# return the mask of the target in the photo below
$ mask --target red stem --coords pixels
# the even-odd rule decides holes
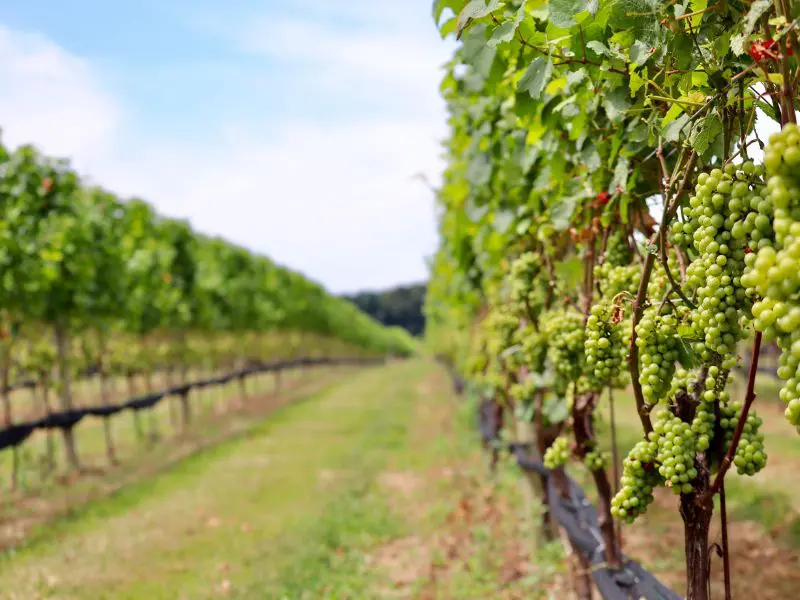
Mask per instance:
[[[720,491],[721,532],[722,536],[723,570],[724,580],[725,600],[732,600],[730,566],[730,560],[728,540],[727,515],[724,481]]]
[[[756,396],[754,388],[757,372],[759,356],[762,338],[762,332],[757,332],[754,339],[753,345],[751,362],[748,377],[748,384],[743,408],[733,435],[731,443],[706,498],[706,502],[711,502],[713,495],[720,491],[724,482],[724,478],[733,461],[733,459],[742,435],[744,426],[750,409]]]

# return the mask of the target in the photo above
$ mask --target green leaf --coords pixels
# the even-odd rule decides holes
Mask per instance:
[[[742,34],[738,34],[730,38],[730,49],[737,57],[745,53],[745,43],[748,36]]]
[[[600,168],[601,164],[601,158],[594,144],[592,143],[587,143],[582,149],[580,153],[580,160],[590,171],[594,171]]]
[[[694,129],[693,134],[690,138],[690,142],[694,148],[701,156],[704,155],[716,137],[722,133],[723,127],[722,122],[716,114],[711,114],[706,119],[702,120],[698,126]]]
[[[513,40],[518,27],[525,15],[525,3],[523,2],[516,14],[513,20],[501,24],[495,28],[488,42],[489,46],[496,47],[500,44],[509,42]]]
[[[514,212],[506,210],[494,212],[493,223],[495,230],[502,234],[506,233],[513,222],[515,218]]]
[[[689,121],[689,116],[684,113],[672,121],[662,129],[662,134],[664,138],[664,141],[671,143],[677,142],[680,138],[680,134],[685,126]]]
[[[492,47],[496,47],[500,44],[509,42],[513,40],[518,26],[518,23],[514,21],[509,21],[496,27],[487,43]]]
[[[609,49],[601,42],[597,40],[592,40],[587,43],[586,47],[601,56],[607,55],[609,53]]]
[[[573,16],[583,12],[585,3],[581,0],[552,0],[548,3],[549,9],[549,22],[557,27],[568,29],[577,23]]]
[[[577,204],[578,197],[574,196],[564,196],[559,199],[557,204],[550,208],[550,219],[552,224],[556,230],[563,231],[569,226],[571,218]]]
[[[583,261],[577,257],[563,260],[555,263],[554,268],[556,275],[563,280],[566,289],[573,289],[580,285],[583,279],[584,268]]]
[[[623,114],[630,106],[628,98],[627,90],[622,87],[620,87],[606,94],[603,100],[603,106],[609,119],[613,121],[620,119]]]
[[[700,363],[699,359],[695,353],[682,337],[678,337],[679,344],[677,344],[678,350],[678,361],[683,368],[688,369],[693,369],[699,367]]]
[[[637,71],[633,70],[630,73],[629,85],[630,93],[630,97],[634,98],[639,89],[640,89],[646,84],[646,80],[639,75]]]
[[[743,29],[743,34],[748,37],[753,31],[760,18],[769,10],[773,3],[772,0],[757,0],[750,5],[750,9],[745,17]]]
[[[650,46],[639,40],[636,40],[630,50],[630,58],[633,63],[638,66],[643,66],[649,59],[653,53]]]
[[[532,220],[529,216],[519,221],[516,227],[516,231],[517,235],[522,236],[527,234],[532,224]]]
[[[471,160],[468,167],[466,176],[468,181],[473,185],[477,187],[485,185],[490,180],[492,169],[492,162],[490,156],[484,153],[480,153]]]
[[[550,59],[540,56],[531,63],[518,84],[518,90],[525,91],[534,99],[539,99],[552,74],[553,65]]]
[[[565,399],[550,394],[543,403],[542,408],[542,413],[549,423],[554,424],[560,423],[566,420],[569,415],[569,408]]]
[[[459,11],[459,7],[464,5],[464,0],[434,0],[432,10],[434,21],[438,24],[445,9],[450,8],[456,15]]]
[[[457,23],[457,17],[452,17],[441,26],[440,33],[442,39],[446,38],[450,34],[456,31]]]
[[[616,192],[618,188],[625,192],[627,183],[629,171],[629,161],[626,156],[620,155],[617,160],[617,162],[614,170],[614,174],[608,190],[612,194]]]
[[[459,37],[463,31],[470,22],[475,19],[484,17],[501,7],[504,4],[499,0],[471,0],[464,8],[458,16],[457,31]]]

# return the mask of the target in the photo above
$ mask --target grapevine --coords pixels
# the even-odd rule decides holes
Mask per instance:
[[[492,3],[435,1],[434,16],[444,36],[455,32],[458,44],[440,86],[448,111],[447,165],[439,195],[441,245],[431,268],[429,344],[445,349],[489,307],[501,306],[512,317],[485,361],[496,366],[498,380],[512,383],[513,401],[538,401],[532,418],[543,424],[544,406],[569,410],[559,438],[549,437],[548,465],[561,467],[572,452],[584,462],[597,488],[597,510],[608,564],[615,568],[620,552],[611,517],[630,523],[646,511],[661,488],[678,495],[686,542],[686,598],[708,600],[711,562],[709,533],[717,499],[732,465],[738,475],[750,476],[767,467],[766,441],[753,406],[761,340],[776,342],[781,351],[779,373],[787,419],[800,431],[800,258],[800,130],[795,126],[799,84],[797,9],[791,3],[697,6],[662,4],[635,11],[627,4],[602,3],[580,12],[549,1],[534,8],[521,2]],[[623,460],[618,493],[611,494],[596,436],[606,390],[631,385],[643,436]],[[759,126],[764,119],[774,119],[782,129],[764,145]],[[747,369],[747,385],[742,397],[733,398],[733,374]],[[726,540],[722,549],[727,597],[732,583]],[[753,344],[750,364],[743,362],[742,344]],[[756,143],[764,149],[764,160],[750,159]],[[498,289],[507,290],[498,304]]]

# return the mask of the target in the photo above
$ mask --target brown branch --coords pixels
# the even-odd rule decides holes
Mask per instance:
[[[614,496],[619,492],[620,474],[620,470],[617,434],[616,427],[614,400],[613,389],[609,386],[610,433],[611,433],[611,446],[613,466],[612,467],[612,475],[614,483]],[[623,549],[622,542],[622,529],[621,524],[618,524],[616,534],[616,540],[619,551],[621,554]]]
[[[728,539],[728,524],[724,481],[720,491],[720,507],[721,527],[722,547],[723,569],[724,586],[725,600],[732,600],[730,565],[730,557]]]
[[[655,253],[647,252],[637,295],[633,303],[632,331],[631,336],[629,362],[633,390],[639,416],[646,433],[650,433],[653,429],[639,380],[638,350],[636,328],[642,316],[644,308],[648,286],[655,260]],[[697,153],[693,149],[684,168],[684,176],[676,190],[671,203],[664,211],[660,228],[651,241],[655,242],[664,238],[664,232],[668,223],[675,215],[679,206],[681,196],[688,182],[697,160]],[[679,172],[676,170],[667,189],[668,193]]]
[[[753,344],[751,362],[748,377],[748,383],[743,408],[727,452],[721,463],[718,471],[713,483],[706,496],[703,500],[707,503],[713,502],[713,495],[720,491],[724,481],[724,478],[732,463],[742,435],[749,411],[756,397],[755,390],[755,383],[762,337],[762,332],[756,332]]]
[[[629,367],[631,374],[631,381],[638,414],[646,434],[653,431],[652,423],[645,402],[639,377],[639,355],[638,350],[636,328],[642,316],[646,297],[647,288],[655,261],[655,254],[648,252],[643,266],[642,275],[636,297],[633,302],[632,329],[630,344]]]

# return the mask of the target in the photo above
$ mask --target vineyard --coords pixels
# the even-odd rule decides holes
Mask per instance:
[[[195,233],[187,222],[162,217],[141,199],[122,200],[102,188],[85,185],[67,161],[44,156],[30,145],[0,150],[0,259],[2,274],[0,329],[0,375],[3,415],[0,433],[0,467],[4,470],[1,486],[6,516],[18,513],[17,504],[59,486],[75,484],[82,475],[101,476],[165,440],[169,426],[178,442],[221,422],[227,407],[264,403],[264,399],[308,376],[321,377],[335,367],[374,364],[390,356],[405,356],[413,351],[413,341],[404,331],[385,328],[346,301],[329,295],[322,287],[268,259],[222,240]]]
[[[481,430],[494,464],[507,452],[527,474],[531,495],[544,510],[537,537],[562,542],[570,564],[572,592],[576,598],[591,599],[596,588],[603,598],[711,598],[711,567],[723,572],[723,585],[713,595],[730,599],[735,576],[729,559],[738,540],[728,535],[734,478],[747,478],[769,469],[770,430],[765,430],[755,387],[761,356],[775,356],[786,421],[800,432],[800,274],[800,129],[796,126],[800,86],[800,5],[790,0],[742,2],[555,1],[435,0],[432,15],[443,36],[459,40],[439,87],[448,107],[447,165],[438,195],[441,244],[433,263],[426,304],[427,336],[431,347],[482,400]],[[663,493],[675,495],[674,518],[682,522],[685,565],[684,596],[677,596],[624,552],[625,531],[642,518]],[[623,452],[616,432],[631,413],[638,425],[637,440]],[[720,541],[710,539],[711,523],[719,519]],[[614,404],[629,391],[633,402]]]

